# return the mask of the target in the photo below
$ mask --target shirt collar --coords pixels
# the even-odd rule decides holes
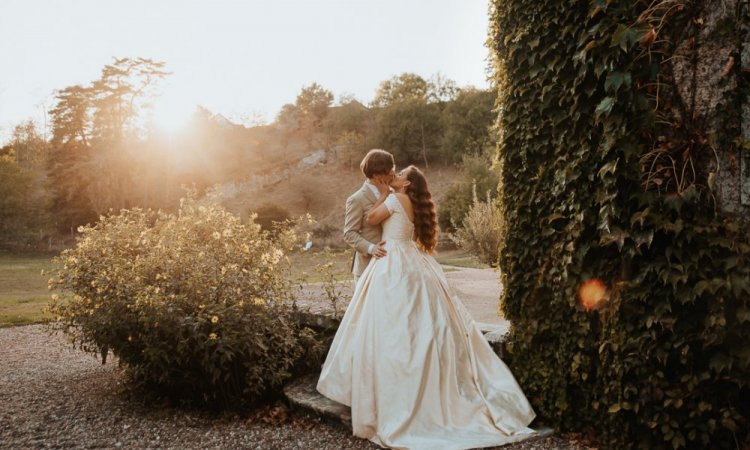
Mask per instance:
[[[365,183],[366,186],[372,191],[376,198],[380,198],[380,192],[378,188],[373,184],[368,181],[370,180],[366,180]]]

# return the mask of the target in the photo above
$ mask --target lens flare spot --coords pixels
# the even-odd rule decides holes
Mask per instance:
[[[600,279],[594,278],[595,279],[590,279],[581,284],[579,291],[579,297],[584,309],[588,311],[590,310],[597,309],[604,305],[609,298],[608,290],[604,282]]]

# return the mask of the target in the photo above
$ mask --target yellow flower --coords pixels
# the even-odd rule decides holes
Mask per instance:
[[[59,299],[59,295],[57,294],[52,294],[51,299],[54,301],[58,301]]]
[[[132,342],[133,339],[132,336],[128,336],[128,341],[131,342]]]
[[[217,334],[215,333],[210,333],[209,336],[209,340],[216,340],[217,338]]]
[[[213,234],[213,238],[217,240],[221,239],[221,233],[218,232],[214,232]]]
[[[218,323],[219,319],[218,316],[213,316],[211,320],[212,323],[214,324]]]
[[[259,305],[257,306],[264,305],[265,305],[265,300],[261,298],[257,297],[254,297],[252,301],[254,305]]]
[[[204,309],[205,307],[205,305],[201,304],[199,305],[198,306],[199,309]]]

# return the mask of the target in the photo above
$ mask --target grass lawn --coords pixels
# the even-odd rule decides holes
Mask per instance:
[[[467,268],[485,269],[490,268],[490,266],[482,262],[474,256],[462,250],[448,250],[446,251],[440,252],[436,255],[436,259],[440,264],[444,265]],[[450,272],[450,269],[446,270]]]
[[[47,282],[50,276],[41,274],[43,269],[46,273],[53,268],[51,255],[19,255],[0,253],[0,327],[46,322],[51,317],[43,312],[51,294],[47,289]],[[296,283],[313,283],[326,281],[330,273],[336,281],[351,280],[351,250],[334,250],[329,252],[315,251],[303,252],[297,251],[289,255],[292,264],[289,276]],[[451,250],[438,253],[437,258],[439,263],[451,266],[473,268],[489,268],[474,257],[460,250]],[[324,272],[315,269],[329,262],[333,263],[331,268]],[[453,271],[457,269],[446,268],[446,271]]]
[[[42,270],[49,271],[53,266],[50,255],[19,255],[0,253],[0,327],[43,322],[50,318],[42,312],[50,297],[50,293],[47,289],[47,282],[50,276],[41,274]]]

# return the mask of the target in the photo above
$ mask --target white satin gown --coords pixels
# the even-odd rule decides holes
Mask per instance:
[[[494,352],[459,299],[454,295],[440,266],[432,256],[419,250],[412,238],[414,228],[397,197],[392,194],[384,201],[392,215],[382,224],[387,256],[380,259],[373,258],[356,285],[354,293],[333,341],[317,384],[317,391],[329,398],[351,407],[353,434],[382,446],[398,449],[465,449],[501,445],[526,439],[535,432],[526,426],[534,419],[535,414],[517,382],[507,367]]]

